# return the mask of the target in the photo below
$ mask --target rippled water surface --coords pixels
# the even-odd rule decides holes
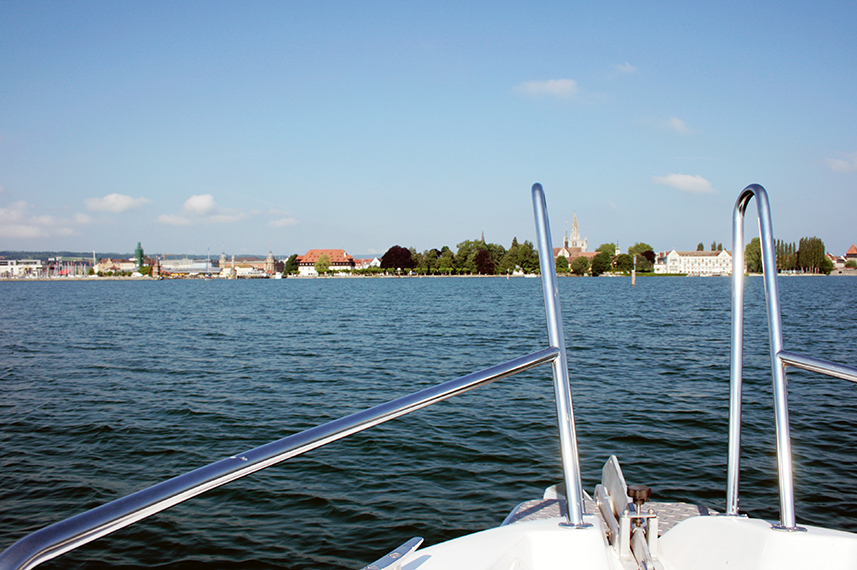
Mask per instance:
[[[424,387],[542,348],[547,339],[539,279],[347,279],[337,280],[0,283],[4,319],[0,331],[0,548],[43,526],[205,464]],[[219,568],[359,568],[411,537],[424,536],[428,545],[500,523],[515,503],[536,497],[561,479],[550,369],[544,366],[405,417],[220,488],[44,565],[49,568],[191,568],[203,563]],[[618,455],[629,481],[650,484],[659,499],[693,501],[721,510],[724,504],[729,361],[730,281],[722,278],[644,278],[632,289],[627,279],[564,278],[559,280],[585,488],[591,492],[610,453]],[[789,375],[798,521],[857,531],[857,446],[857,388],[846,382],[795,371]],[[761,278],[748,278],[741,506],[749,515],[778,518],[770,380]],[[857,278],[780,278],[786,348],[857,366]]]

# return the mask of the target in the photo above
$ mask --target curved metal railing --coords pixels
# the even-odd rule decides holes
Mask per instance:
[[[220,486],[340,439],[465,392],[551,361],[556,397],[563,471],[568,493],[567,525],[576,528],[587,526],[583,521],[582,489],[563,331],[544,193],[540,184],[534,184],[532,191],[549,340],[549,347],[530,354],[399,398],[230,457],[171,479],[44,528],[21,539],[0,554],[0,570],[21,570],[33,568],[39,564]]]
[[[780,498],[780,523],[773,528],[791,531],[802,530],[796,525],[786,372],[787,365],[851,381],[857,383],[857,369],[823,360],[785,351],[783,347],[781,316],[777,284],[777,268],[770,208],[767,193],[761,185],[753,184],[743,190],[736,202],[733,214],[732,325],[730,380],[730,404],[726,515],[738,515],[738,499],[740,460],[741,400],[743,369],[744,267],[744,219],[746,209],[752,197],[756,198],[758,215],[769,334],[773,387]]]

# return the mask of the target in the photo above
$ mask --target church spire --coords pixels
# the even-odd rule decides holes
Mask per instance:
[[[570,236],[569,237],[569,245],[576,251],[583,252],[587,252],[587,238],[581,238],[576,212],[576,210],[574,213]]]

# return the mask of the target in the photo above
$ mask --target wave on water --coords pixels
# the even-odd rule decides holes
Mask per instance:
[[[45,525],[206,464],[408,393],[541,348],[547,343],[540,281],[524,279],[364,279],[137,283],[0,283],[7,317],[0,334],[0,445],[0,548]],[[550,367],[544,366],[383,425],[217,489],[46,564],[45,568],[192,568],[202,564],[223,568],[359,568],[417,534],[431,544],[499,524],[518,502],[536,497],[561,478]],[[609,454],[617,454],[629,481],[651,485],[657,499],[696,502],[722,511],[725,495],[729,368],[730,288],[729,279],[641,278],[633,289],[627,279],[564,278],[559,280],[585,489],[591,491]],[[789,373],[798,521],[857,532],[857,492],[844,482],[856,480],[857,394],[852,384],[800,372]],[[748,278],[741,505],[752,516],[777,519],[778,505],[764,299],[760,279]],[[847,316],[857,292],[857,279],[816,278],[780,280],[786,348],[851,365],[857,364],[857,325]]]

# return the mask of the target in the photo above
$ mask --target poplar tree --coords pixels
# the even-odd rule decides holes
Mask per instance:
[[[822,240],[816,237],[801,238],[799,243],[798,258],[799,266],[803,271],[811,273],[820,273],[824,264],[825,252],[825,247]]]
[[[747,271],[751,273],[762,273],[762,264],[760,240],[758,237],[752,239],[745,248],[744,254]]]

